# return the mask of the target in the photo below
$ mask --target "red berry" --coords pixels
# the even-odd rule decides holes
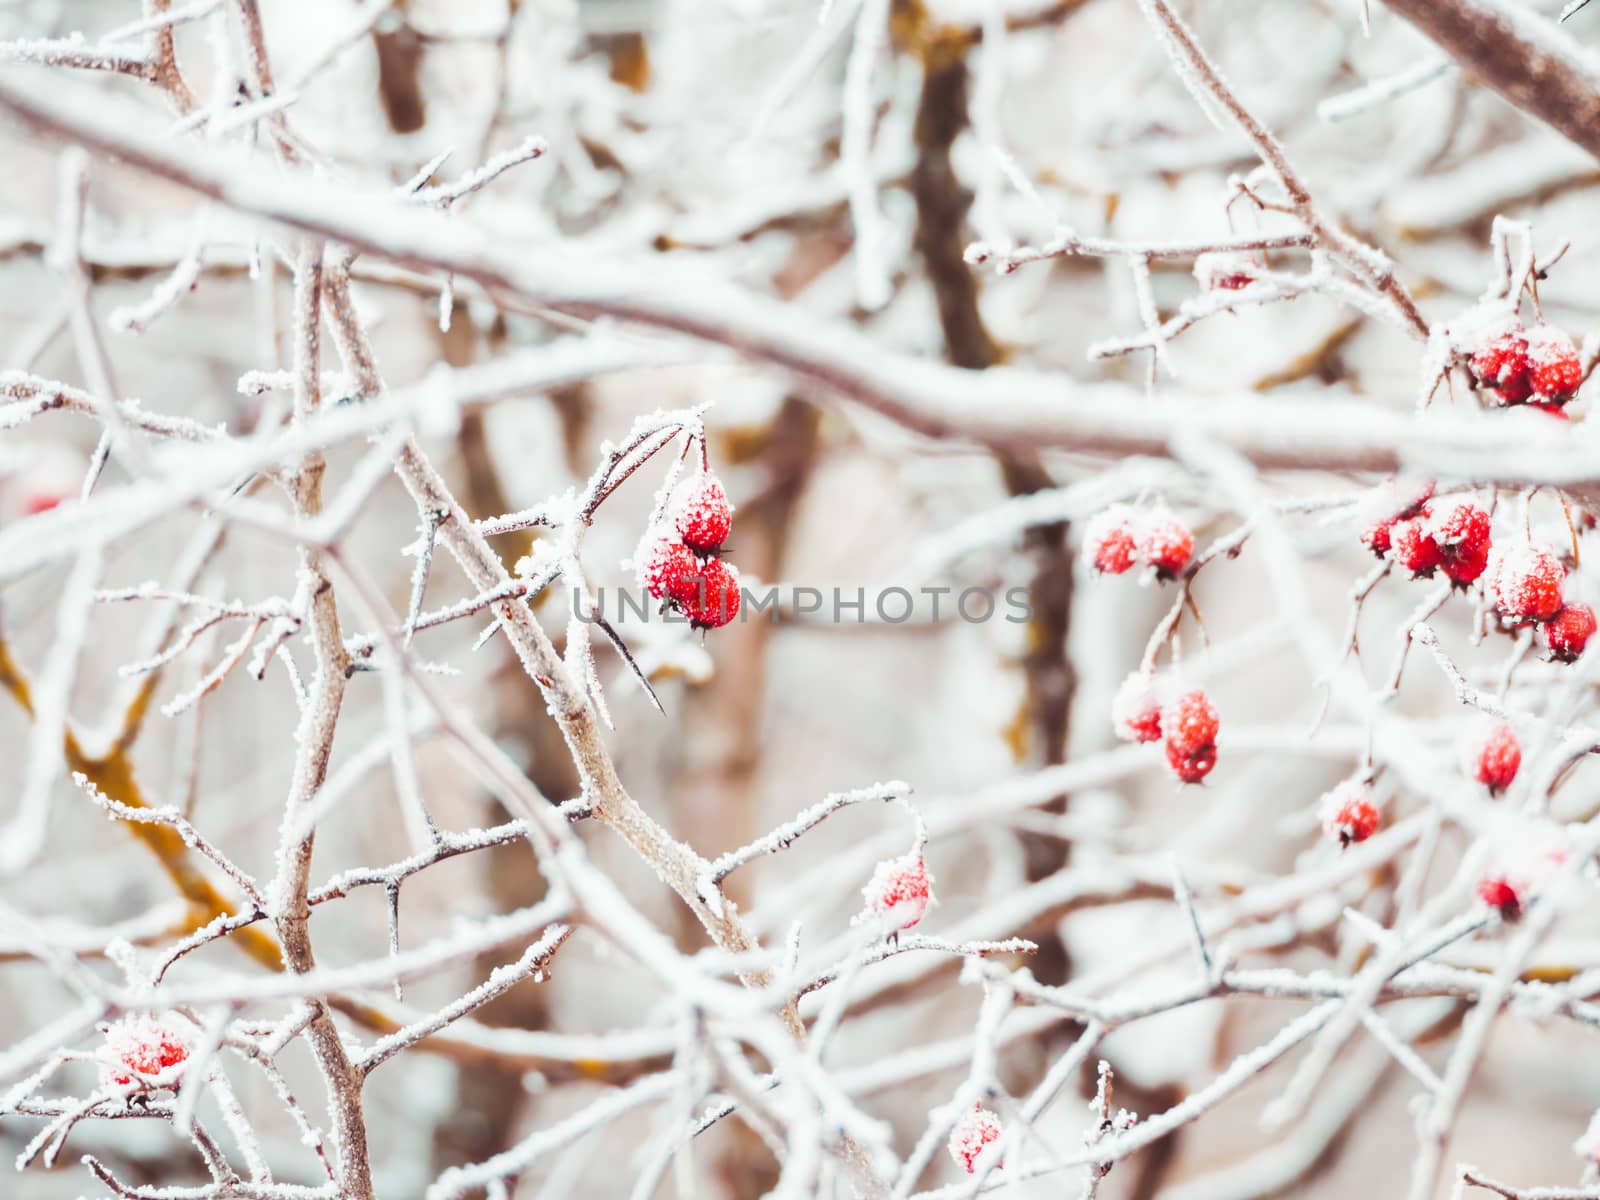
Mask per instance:
[[[1553,658],[1566,662],[1574,661],[1581,655],[1590,637],[1596,632],[1597,624],[1595,613],[1589,606],[1580,604],[1564,604],[1543,628],[1546,645]]]
[[[1457,502],[1446,507],[1435,508],[1427,523],[1427,528],[1438,550],[1441,567],[1454,583],[1465,585],[1474,581],[1482,575],[1487,565],[1491,542],[1491,520],[1488,513],[1476,505],[1466,502]]]
[[[1508,322],[1490,333],[1479,343],[1472,356],[1471,363],[1472,373],[1480,382],[1499,390],[1502,403],[1520,403],[1530,393],[1528,340],[1519,322],[1512,317]]]
[[[1086,530],[1084,545],[1084,557],[1086,562],[1101,574],[1123,574],[1134,565],[1137,553],[1134,525],[1136,514],[1125,506],[1117,505],[1103,511],[1090,520]]]
[[[713,557],[697,563],[693,572],[677,579],[674,588],[668,591],[668,598],[674,602],[697,628],[717,628],[730,623],[738,614],[741,603],[740,580],[736,569],[719,558]]]
[[[1324,828],[1329,834],[1338,838],[1342,846],[1364,841],[1375,832],[1379,824],[1379,816],[1370,787],[1353,780],[1347,780],[1325,795],[1322,804],[1322,819]]]
[[[884,924],[894,931],[908,929],[919,923],[928,909],[931,898],[931,881],[921,854],[915,853],[879,863],[862,891],[869,911],[883,920]]]
[[[1421,517],[1395,522],[1390,531],[1391,554],[1395,562],[1416,577],[1430,576],[1442,561],[1439,546],[1425,528],[1426,507]]]
[[[54,508],[68,498],[69,493],[63,492],[54,492],[36,491],[25,495],[22,500],[21,507],[24,515],[37,515]]]
[[[1529,374],[1525,372],[1508,380],[1500,386],[1499,393],[1501,402],[1506,405],[1517,405],[1526,401],[1532,394],[1532,386]]]
[[[1112,718],[1117,735],[1125,740],[1143,743],[1161,739],[1161,703],[1152,679],[1143,673],[1135,672],[1127,677],[1119,688],[1112,702]]]
[[[1504,920],[1515,921],[1520,915],[1523,899],[1515,883],[1504,875],[1490,875],[1482,879],[1477,886],[1477,894],[1484,903],[1498,910]]]
[[[1204,290],[1242,290],[1257,282],[1257,274],[1266,266],[1259,252],[1208,252],[1197,256],[1193,269],[1194,276]]]
[[[1361,535],[1361,541],[1379,558],[1384,557],[1391,550],[1391,533],[1396,520],[1391,518],[1376,523],[1366,528]]]
[[[1473,778],[1496,793],[1510,786],[1518,771],[1522,756],[1519,743],[1510,727],[1501,721],[1485,725],[1472,744],[1470,761]]]
[[[1529,332],[1527,340],[1527,355],[1529,378],[1532,391],[1548,401],[1563,402],[1576,393],[1582,381],[1582,364],[1576,347],[1568,335],[1552,326],[1541,324]]]
[[[1168,512],[1158,511],[1149,514],[1140,521],[1137,531],[1138,553],[1141,561],[1154,568],[1159,577],[1174,578],[1188,565],[1193,552],[1194,538],[1189,528]]]
[[[1494,857],[1478,883],[1477,893],[1484,903],[1498,910],[1504,920],[1517,920],[1537,891],[1555,881],[1557,874],[1570,861],[1571,849],[1561,829],[1539,822],[1520,822],[1500,827],[1493,834]]]
[[[1566,570],[1551,551],[1525,543],[1520,543],[1504,549],[1497,547],[1491,556],[1487,587],[1489,597],[1504,617],[1512,621],[1527,620],[1543,621],[1553,617],[1562,606],[1562,588]]]
[[[948,1141],[948,1149],[953,1159],[969,1174],[975,1173],[980,1156],[986,1147],[1001,1137],[1001,1126],[997,1114],[976,1105],[971,1111],[963,1115],[953,1128]]]
[[[674,524],[684,543],[692,549],[704,553],[718,551],[731,531],[732,510],[724,486],[714,474],[704,472],[686,481],[673,498],[672,505]]]
[[[1217,753],[1216,740],[1219,729],[1219,717],[1204,691],[1194,690],[1180,696],[1165,708],[1161,715],[1161,724],[1166,740],[1165,751],[1169,766],[1184,783],[1198,783],[1215,767]]]
[[[164,1077],[171,1069],[186,1061],[190,1053],[188,1036],[177,1018],[140,1014],[124,1018],[105,1027],[105,1041],[96,1053],[103,1083],[123,1088],[153,1086],[159,1077],[161,1086],[169,1086],[176,1080]]]
[[[1484,572],[1488,564],[1489,550],[1485,548],[1469,554],[1441,554],[1441,568],[1454,584],[1464,587],[1478,579]]]
[[[1360,539],[1379,559],[1388,554],[1391,548],[1393,527],[1397,522],[1418,515],[1434,493],[1434,482],[1430,479],[1422,480],[1391,477],[1373,489],[1369,498],[1361,506],[1361,519],[1366,523]]]
[[[641,579],[650,596],[657,600],[675,598],[689,586],[686,581],[699,575],[701,567],[700,560],[688,547],[671,537],[657,534],[649,539],[638,557]]]

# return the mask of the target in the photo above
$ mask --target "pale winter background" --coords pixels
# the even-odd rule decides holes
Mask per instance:
[[[1276,1195],[1597,1195],[1588,1121],[1600,1100],[1593,661],[1549,662],[1549,630],[1499,630],[1492,589],[1418,580],[1361,545],[1362,530],[1406,506],[1383,481],[1398,471],[1492,511],[1496,549],[1531,539],[1560,557],[1569,606],[1595,599],[1584,505],[1600,493],[1586,387],[1557,415],[1495,409],[1465,363],[1496,313],[1567,330],[1593,368],[1600,254],[1600,12],[1495,0],[317,0],[15,0],[0,7],[0,368],[0,1144],[19,1161],[2,1194],[44,1197],[1080,1196],[1229,1200]],[[573,588],[637,587],[632,561],[670,474],[710,463],[736,506],[724,553],[750,586],[866,589],[869,616],[616,626],[663,712],[600,628],[568,621]],[[1202,687],[1220,717],[1214,772],[1181,786],[1161,747],[1117,740],[1111,699],[1146,658],[1164,695]],[[1177,581],[1093,572],[1082,546],[1098,512],[1119,502],[1190,526],[1197,555]],[[882,588],[1025,589],[1032,621],[936,619],[871,620]],[[913,929],[863,901],[875,865],[924,848],[935,904]],[[1473,778],[1483,711],[1509,722],[1524,751],[1518,778],[1497,794]],[[103,1047],[150,1034],[143,1013],[177,1043],[177,1068],[118,1074]],[[1345,848],[1321,798],[1344,780],[1377,803],[1378,832]],[[969,1172],[945,1144],[982,1106],[1002,1131]],[[717,856],[758,843],[723,883]]]

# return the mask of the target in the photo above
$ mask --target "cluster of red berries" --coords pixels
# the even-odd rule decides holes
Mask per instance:
[[[1360,538],[1379,558],[1387,557],[1419,579],[1441,570],[1455,586],[1464,588],[1481,579],[1484,591],[1508,629],[1537,623],[1552,658],[1569,662],[1578,658],[1597,626],[1595,614],[1588,605],[1567,603],[1562,599],[1566,570],[1553,552],[1523,541],[1506,546],[1493,545],[1489,512],[1466,500],[1436,501],[1430,485],[1413,491],[1400,510],[1370,523]]]
[[[1523,542],[1494,550],[1484,588],[1508,628],[1519,628],[1529,623],[1537,624],[1552,658],[1573,662],[1583,651],[1598,622],[1590,606],[1565,602],[1562,594],[1567,571],[1557,557],[1547,549]]]
[[[1475,381],[1493,390],[1500,405],[1528,404],[1559,415],[1562,406],[1575,395],[1583,379],[1582,363],[1576,347],[1567,334],[1542,322],[1527,330],[1514,316],[1488,331],[1478,342],[1470,358],[1470,368]]]
[[[862,891],[868,910],[890,932],[898,933],[919,923],[926,913],[932,899],[931,880],[922,855],[915,853],[879,863]]]
[[[953,1159],[969,1174],[975,1173],[979,1164],[980,1157],[985,1149],[1000,1138],[1002,1129],[998,1115],[976,1104],[973,1109],[963,1115],[953,1128],[948,1141],[948,1149]],[[1004,1164],[996,1163],[996,1168]]]
[[[730,623],[740,611],[741,587],[737,570],[718,555],[731,530],[732,509],[722,482],[708,470],[685,480],[669,499],[663,516],[646,534],[637,558],[642,581],[651,597],[683,613],[695,628],[716,628]]]
[[[117,1088],[169,1086],[175,1082],[175,1068],[187,1060],[191,1051],[188,1037],[177,1018],[160,1018],[147,1014],[138,1014],[107,1025],[104,1029],[104,1042],[96,1054],[103,1084]]]
[[[1165,739],[1165,754],[1169,767],[1183,783],[1200,783],[1216,765],[1218,735],[1220,724],[1216,710],[1203,690],[1195,689],[1183,692],[1165,704],[1161,700],[1161,690],[1149,676],[1135,672],[1124,681],[1113,700],[1112,715],[1117,734],[1126,740],[1144,743]]]
[[[1194,540],[1191,529],[1165,509],[1145,511],[1122,505],[1115,505],[1094,516],[1086,530],[1083,554],[1086,562],[1100,574],[1123,574],[1137,564],[1151,568],[1160,579],[1176,578],[1189,563],[1193,554]]]
[[[1465,500],[1439,504],[1425,497],[1401,514],[1378,521],[1363,532],[1362,540],[1378,557],[1388,556],[1415,577],[1430,577],[1439,569],[1457,586],[1464,587],[1476,581],[1487,569],[1491,547],[1491,520],[1486,510]]]
[[[1365,783],[1355,779],[1348,779],[1323,796],[1321,811],[1323,827],[1330,836],[1336,837],[1342,847],[1364,841],[1375,833],[1381,822],[1372,789]]]

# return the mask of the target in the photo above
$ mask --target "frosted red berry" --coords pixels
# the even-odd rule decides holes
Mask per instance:
[[[724,486],[715,474],[704,472],[686,481],[672,498],[672,512],[674,525],[683,542],[696,552],[709,553],[719,550],[731,532],[732,510]]]
[[[1475,581],[1482,576],[1488,566],[1489,550],[1485,548],[1479,550],[1460,553],[1445,553],[1441,548],[1440,567],[1453,583],[1463,587]]]
[[[1162,735],[1160,699],[1153,680],[1143,673],[1135,672],[1127,677],[1112,700],[1112,719],[1117,736],[1125,740],[1143,743],[1160,740]]]
[[[1516,920],[1520,915],[1524,899],[1515,881],[1504,875],[1494,874],[1482,878],[1477,887],[1477,895],[1487,905],[1497,910],[1505,920]]]
[[[1129,508],[1119,505],[1103,511],[1090,520],[1086,530],[1084,544],[1084,559],[1093,569],[1102,574],[1122,574],[1129,570],[1137,560],[1138,550],[1134,529],[1136,514]]]
[[[1382,558],[1390,552],[1392,543],[1391,537],[1392,529],[1396,522],[1394,518],[1379,521],[1367,527],[1361,534],[1361,542],[1378,557]]]
[[[1555,616],[1562,605],[1562,589],[1566,572],[1557,558],[1548,550],[1525,542],[1493,551],[1488,573],[1487,590],[1490,599],[1505,618],[1513,622],[1526,620],[1543,621]]]
[[[1543,822],[1518,821],[1497,828],[1492,835],[1493,858],[1481,876],[1477,888],[1478,897],[1508,920],[1516,920],[1528,906],[1537,892],[1556,882],[1558,874],[1570,861],[1572,850],[1562,830]]]
[[[1438,551],[1440,567],[1453,582],[1462,585],[1470,584],[1481,576],[1486,568],[1491,547],[1491,518],[1485,510],[1470,502],[1457,502],[1434,508],[1427,522],[1427,531]]]
[[[135,1087],[168,1086],[175,1082],[176,1074],[173,1070],[188,1059],[190,1052],[189,1038],[184,1027],[177,1018],[138,1014],[107,1025],[104,1029],[104,1042],[95,1054],[103,1084],[123,1088]]]
[[[1581,655],[1589,639],[1596,631],[1597,626],[1596,615],[1591,607],[1581,604],[1564,604],[1542,629],[1546,646],[1553,658],[1566,662],[1574,661]]]
[[[1501,721],[1485,725],[1475,738],[1470,748],[1470,760],[1473,779],[1494,791],[1503,791],[1513,782],[1520,766],[1522,755],[1519,742],[1510,727]]]
[[[1193,554],[1194,540],[1190,528],[1165,510],[1146,515],[1139,523],[1136,531],[1138,555],[1141,562],[1155,569],[1157,575],[1163,578],[1175,578],[1187,566]]]
[[[1244,252],[1214,252],[1197,255],[1192,271],[1201,288],[1207,291],[1235,291],[1245,289],[1257,282],[1258,273],[1266,267],[1260,253]]]
[[[1529,331],[1527,338],[1528,377],[1532,392],[1547,401],[1564,402],[1576,393],[1582,381],[1582,364],[1576,347],[1567,334],[1549,325],[1539,324]]]
[[[1471,360],[1472,374],[1482,383],[1496,389],[1502,403],[1519,403],[1527,397],[1531,389],[1529,378],[1529,341],[1519,322],[1512,320],[1487,333],[1474,350]]]
[[[952,1129],[948,1143],[948,1149],[953,1159],[968,1175],[976,1172],[980,1157],[985,1149],[1000,1138],[1002,1130],[998,1116],[991,1111],[975,1105],[972,1110],[964,1114]]]
[[[1392,477],[1373,489],[1372,496],[1362,504],[1362,518],[1365,524],[1361,534],[1361,542],[1380,559],[1389,554],[1392,544],[1392,531],[1397,522],[1417,516],[1432,497],[1435,485],[1431,479],[1419,480],[1414,478]]]
[[[1322,821],[1324,829],[1329,835],[1337,838],[1342,846],[1364,841],[1377,830],[1380,819],[1371,787],[1354,780],[1346,780],[1324,796],[1322,804]]]
[[[688,581],[698,576],[701,570],[700,559],[683,543],[666,534],[657,534],[648,537],[639,555],[639,568],[641,579],[649,595],[656,600],[676,599],[691,586]]]
[[[1430,576],[1442,561],[1439,546],[1425,528],[1425,521],[1421,517],[1395,522],[1390,531],[1390,553],[1396,563],[1415,577]]]
[[[712,557],[699,561],[691,573],[674,578],[667,597],[689,618],[691,624],[698,628],[718,628],[731,622],[738,614],[741,603],[741,586],[737,570],[719,558]]]
[[[1193,690],[1178,696],[1161,713],[1161,724],[1165,739],[1165,751],[1168,764],[1182,782],[1197,783],[1204,779],[1215,766],[1217,753],[1216,741],[1219,729],[1218,713],[1202,690]]]
[[[879,863],[862,891],[869,911],[895,932],[916,926],[925,915],[931,900],[931,880],[921,855],[915,853]]]

